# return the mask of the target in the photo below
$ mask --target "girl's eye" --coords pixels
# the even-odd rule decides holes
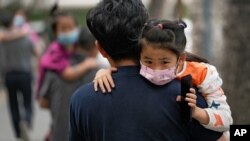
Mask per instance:
[[[145,63],[150,64],[152,64],[152,61],[145,61]]]
[[[162,64],[168,64],[170,62],[164,61],[163,60]]]

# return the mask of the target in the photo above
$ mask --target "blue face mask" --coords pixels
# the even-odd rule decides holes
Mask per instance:
[[[25,22],[25,19],[21,16],[15,16],[14,21],[14,26],[18,27],[22,26]]]
[[[57,40],[59,43],[60,44],[66,47],[72,45],[76,43],[79,37],[79,31],[78,29],[74,29],[74,30],[67,33],[60,33],[58,36]]]

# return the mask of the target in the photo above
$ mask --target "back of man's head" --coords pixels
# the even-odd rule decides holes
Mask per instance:
[[[87,15],[87,24],[90,30],[98,41],[101,46],[106,52],[114,61],[118,61],[126,59],[132,59],[136,60],[138,56],[137,52],[138,44],[138,39],[145,22],[146,22],[148,18],[148,14],[146,9],[140,0],[102,0],[95,8],[91,9]]]

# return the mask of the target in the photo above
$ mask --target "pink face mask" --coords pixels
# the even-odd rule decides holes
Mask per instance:
[[[141,65],[140,74],[151,82],[156,85],[163,85],[168,83],[174,79],[176,78],[176,67],[168,68],[170,69],[160,70],[154,70],[146,66],[141,63]]]

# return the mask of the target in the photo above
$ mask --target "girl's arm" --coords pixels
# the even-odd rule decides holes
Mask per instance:
[[[198,107],[196,105],[196,98],[197,98],[195,94],[195,91],[192,87],[190,90],[190,93],[187,93],[187,98],[184,100],[188,101],[188,105],[191,107],[192,111],[192,117],[198,121],[202,124],[205,125],[209,123],[209,116],[206,110]],[[223,135],[216,141],[229,141],[229,135],[228,137],[229,131],[227,131],[223,133]]]
[[[70,66],[64,69],[61,75],[64,80],[69,81],[73,81],[78,79],[82,76],[88,71],[91,69],[95,68],[97,67],[97,63],[95,59],[93,58],[87,58],[87,59],[80,63],[74,66]]]
[[[199,90],[203,95],[205,98],[208,105],[208,108],[203,109],[207,112],[207,113],[209,117],[209,122],[206,124],[202,123],[205,128],[216,131],[224,132],[229,130],[229,126],[233,123],[233,121],[230,108],[226,100],[226,97],[221,87],[222,85],[222,79],[220,78],[218,73],[215,67],[211,65],[207,64],[206,64],[208,69],[207,70],[207,74],[205,80],[198,86]]]

